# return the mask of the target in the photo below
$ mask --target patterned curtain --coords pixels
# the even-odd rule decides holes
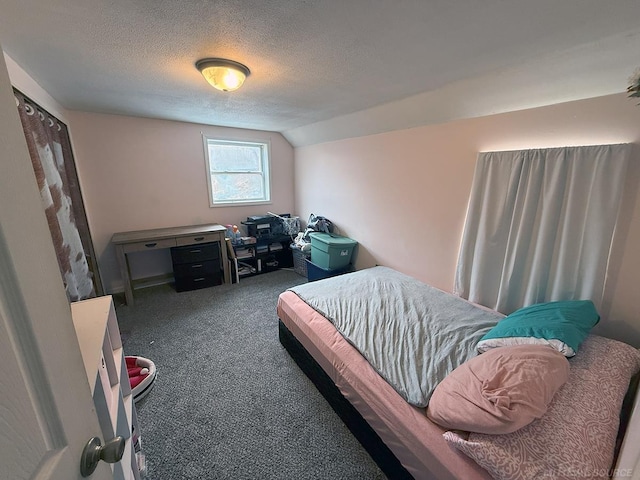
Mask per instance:
[[[70,185],[76,183],[75,172],[68,172],[69,164],[73,164],[73,160],[67,126],[48,113],[18,91],[13,89],[41,197],[45,211],[65,288],[69,301],[76,301],[96,296],[92,275],[77,225]],[[74,195],[80,195],[78,190]]]

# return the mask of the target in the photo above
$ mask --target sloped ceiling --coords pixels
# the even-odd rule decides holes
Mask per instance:
[[[169,119],[207,124],[282,132],[295,147],[336,139],[623,92],[632,73],[640,64],[640,1],[634,0],[393,0],[220,0],[0,0],[0,43],[5,52],[67,109]],[[228,94],[210,88],[193,64],[204,57],[226,57],[246,64],[252,72],[242,89]]]

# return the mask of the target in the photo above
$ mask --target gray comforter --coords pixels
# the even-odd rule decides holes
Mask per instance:
[[[501,314],[479,308],[461,298],[432,287],[387,267],[376,267],[294,287],[289,289],[333,323],[337,330],[356,347],[382,377],[410,404],[424,408],[437,384],[459,365],[476,355],[475,347],[480,338],[502,318]]]

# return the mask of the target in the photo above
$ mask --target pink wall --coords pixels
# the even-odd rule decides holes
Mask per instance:
[[[91,230],[103,281],[108,292],[121,291],[122,286],[113,246],[109,243],[114,232],[206,223],[238,224],[248,216],[272,211],[278,213],[293,212],[293,148],[279,133],[228,128],[142,118],[68,111],[76,160]],[[202,133],[211,136],[234,139],[267,140],[271,141],[272,205],[234,207],[209,207]],[[145,252],[132,258],[132,277],[161,274],[172,271],[168,251],[158,252]]]
[[[458,249],[476,156],[479,151],[622,142],[640,143],[640,108],[622,94],[511,113],[398,131],[295,149],[279,134],[129,117],[65,111],[13,62],[8,60],[8,69],[13,84],[69,123],[72,138],[93,237],[107,291],[112,292],[122,288],[110,238],[117,231],[210,222],[236,223],[249,215],[269,211],[297,213],[304,219],[312,212],[330,217],[343,233],[359,241],[358,268],[379,264],[391,266],[450,292],[452,288]],[[211,135],[272,140],[273,204],[266,207],[209,208],[201,132]],[[637,157],[635,168],[629,177],[630,193],[627,206],[632,222],[621,226],[609,284],[611,305],[598,329],[612,337],[624,338],[640,347],[640,305],[636,300],[640,278],[640,205],[640,162]],[[166,251],[164,257],[140,258],[134,262],[134,275],[160,274],[171,268]]]
[[[298,148],[295,152],[296,211],[304,219],[311,213],[323,215],[334,221],[342,233],[360,241],[356,267],[361,268],[378,264],[390,266],[447,291],[452,290],[458,251],[477,152],[485,151],[588,144],[640,142],[640,108],[623,94],[438,125],[428,126]],[[637,195],[639,158],[635,158],[636,167],[629,180],[634,189],[628,206],[632,220],[630,224],[622,225],[609,293],[613,305],[602,312],[604,319],[598,331],[629,340],[640,346],[640,303],[636,300],[640,281],[640,200]]]

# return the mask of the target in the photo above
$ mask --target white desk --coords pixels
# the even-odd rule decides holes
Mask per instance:
[[[115,233],[112,237],[112,242],[116,248],[116,254],[124,285],[126,302],[129,306],[134,304],[133,290],[132,283],[127,255],[136,252],[170,248],[177,246],[193,245],[201,243],[219,242],[221,263],[224,273],[224,283],[231,283],[225,236],[226,228],[218,224],[200,225],[175,227]]]

